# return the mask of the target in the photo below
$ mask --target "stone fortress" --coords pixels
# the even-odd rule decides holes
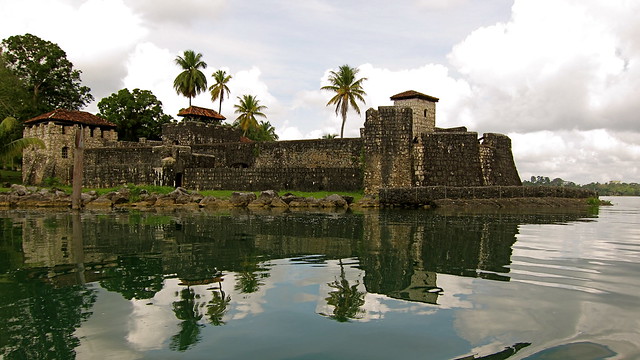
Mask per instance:
[[[46,144],[45,150],[32,147],[23,152],[23,183],[38,184],[49,178],[57,178],[61,183],[71,184],[75,130],[81,126],[84,138],[84,185],[88,187],[116,187],[126,183],[182,187],[198,190],[211,189],[225,189],[259,191],[268,189],[317,191],[321,190],[344,191],[363,190],[369,194],[377,194],[380,189],[393,188],[407,189],[437,186],[465,187],[500,186],[520,186],[521,182],[511,153],[511,141],[506,135],[487,133],[481,137],[463,127],[447,129],[436,128],[435,120],[436,98],[414,91],[407,91],[391,97],[395,104],[368,110],[360,138],[256,142],[242,141],[241,131],[220,123],[225,118],[213,110],[193,106],[178,113],[184,118],[182,122],[166,124],[163,129],[161,142],[142,139],[138,142],[117,141],[116,125],[94,115],[79,111],[56,110],[25,122],[24,136],[41,138]],[[198,121],[203,119],[214,123],[208,124]]]

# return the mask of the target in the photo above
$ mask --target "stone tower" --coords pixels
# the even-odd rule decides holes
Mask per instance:
[[[75,131],[79,126],[83,132],[85,148],[93,148],[102,147],[108,142],[113,142],[117,141],[116,125],[106,120],[87,112],[57,109],[28,120],[24,122],[25,127],[23,133],[23,137],[32,137],[41,139],[45,145],[44,150],[33,146],[23,151],[23,166],[22,175],[24,184],[39,184],[48,178],[56,178],[64,184],[70,184],[72,176],[74,146],[75,148]]]
[[[435,104],[440,99],[411,90],[394,95],[390,99],[394,101],[394,106],[387,106],[367,110],[365,125],[361,132],[364,142],[365,171],[364,178],[364,189],[366,193],[375,193],[380,187],[412,187],[417,185],[416,173],[421,171],[423,151],[422,146],[422,134],[435,132]]]
[[[411,108],[413,112],[413,128],[412,130],[415,137],[423,133],[432,132],[435,130],[435,121],[436,103],[440,100],[434,97],[417,92],[417,91],[410,90],[392,96],[390,99],[394,101],[394,106],[404,108]]]

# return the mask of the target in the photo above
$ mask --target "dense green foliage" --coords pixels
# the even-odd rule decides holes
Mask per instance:
[[[362,84],[367,78],[356,79],[359,69],[350,67],[349,65],[343,65],[338,68],[338,71],[331,71],[329,78],[330,85],[322,87],[321,90],[327,90],[336,94],[328,101],[327,106],[336,105],[335,111],[336,115],[341,115],[342,121],[340,136],[342,139],[344,136],[344,128],[346,121],[348,111],[350,107],[360,116],[360,109],[357,102],[365,103],[364,97],[366,93],[362,88]]]
[[[12,84],[21,84],[22,90],[11,91],[6,95],[12,102],[2,107],[13,109],[11,115],[23,120],[59,108],[70,110],[77,110],[83,107],[93,100],[89,87],[81,85],[80,70],[74,69],[73,64],[67,59],[66,54],[58,45],[30,34],[7,37],[0,44],[0,48],[5,69],[0,70],[4,79],[8,79]],[[14,77],[13,78],[5,73],[7,68]],[[24,97],[24,92],[29,93],[29,99]]]
[[[225,96],[229,97],[230,90],[226,84],[230,81],[232,77],[231,75],[227,75],[225,71],[221,70],[217,70],[212,76],[215,82],[209,89],[211,96],[212,103],[219,99],[219,113],[221,113],[221,106]]]
[[[160,140],[162,132],[162,125],[171,122],[173,118],[163,112],[162,102],[149,90],[134,89],[132,92],[125,88],[102,99],[98,104],[99,111],[98,115],[116,124],[119,140],[132,141],[137,141],[141,137],[154,140]]]
[[[269,121],[260,121],[257,126],[253,128],[249,128],[245,136],[250,139],[254,141],[275,141],[279,139],[279,136],[275,132],[275,128],[271,125]],[[233,125],[239,128],[239,122],[237,121]]]
[[[235,109],[235,113],[239,115],[236,120],[235,124],[243,131],[243,136],[247,136],[249,129],[257,129],[260,125],[255,116],[267,118],[263,111],[268,107],[260,105],[260,101],[253,95],[243,95],[242,97],[238,97],[239,104],[234,105]]]
[[[196,54],[193,50],[185,50],[182,56],[177,56],[175,62],[183,71],[174,79],[174,88],[178,94],[188,97],[189,101],[189,108],[191,105],[191,99],[207,89],[207,79],[200,69],[204,69],[208,66],[202,59],[203,54],[199,53]]]
[[[578,188],[597,191],[598,194],[602,196],[640,196],[640,184],[636,183],[626,183],[615,181],[611,181],[603,184],[596,182],[582,185],[569,181],[564,180],[560,178],[556,178],[552,180],[548,177],[538,176],[532,176],[530,180],[523,180],[523,186],[562,186],[574,188]]]

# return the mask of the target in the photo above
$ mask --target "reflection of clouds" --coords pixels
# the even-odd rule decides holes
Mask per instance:
[[[417,315],[428,315],[436,312],[438,310],[429,304],[418,303],[389,298],[388,296],[374,293],[367,293],[363,281],[364,271],[355,267],[357,260],[348,258],[343,264],[345,273],[345,277],[352,286],[359,281],[357,289],[365,293],[364,300],[364,305],[360,308],[364,311],[357,318],[349,320],[359,322],[367,322],[384,319],[385,315],[391,313],[411,313]],[[316,299],[316,313],[321,314],[333,314],[333,306],[328,305],[326,299],[329,293],[336,290],[327,284],[340,277],[340,268],[339,261],[327,261],[326,268],[321,272],[314,272],[318,276],[323,277],[317,281],[319,285],[319,290]]]
[[[274,288],[274,284],[276,281],[272,273],[268,278],[260,278],[262,285],[259,286],[257,291],[250,293],[240,293],[236,291],[229,293],[231,297],[230,309],[229,313],[231,313],[230,318],[233,320],[243,319],[249,316],[256,315],[264,312],[263,306],[266,302],[265,297],[268,290]],[[233,284],[237,283],[238,279],[238,274],[231,273],[225,276],[225,280],[227,282],[225,289],[233,290]]]
[[[511,282],[498,282],[479,279],[468,280],[468,288],[473,290],[466,298],[473,307],[454,311],[454,327],[457,333],[472,344],[476,354],[494,353],[504,347],[520,342],[529,342],[533,343],[518,354],[524,357],[550,347],[575,342],[592,342],[606,346],[628,358],[640,358],[640,350],[637,346],[639,339],[640,318],[628,315],[637,313],[638,296],[637,291],[640,286],[640,280],[637,276],[637,254],[625,251],[631,242],[625,237],[629,230],[637,228],[637,224],[616,224],[614,232],[610,221],[605,220],[615,209],[601,208],[600,221],[578,222],[565,225],[519,225],[518,241],[514,245],[509,275]],[[447,293],[449,289],[439,283]]]
[[[181,290],[182,287],[178,285],[179,279],[169,279],[164,281],[164,285],[161,291],[157,292],[152,299],[132,300],[133,310],[128,321],[128,327],[129,331],[126,339],[136,349],[142,351],[158,349],[162,348],[164,343],[177,331],[177,320],[174,314],[171,310],[171,303],[176,300],[175,293]]]

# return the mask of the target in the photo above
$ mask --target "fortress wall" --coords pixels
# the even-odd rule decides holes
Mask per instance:
[[[193,153],[212,155],[216,158],[216,166],[221,167],[291,168],[361,168],[362,140],[358,138],[350,138],[348,139],[326,139],[267,142],[239,143],[192,146]]]
[[[479,155],[480,151],[476,132],[438,132],[422,134],[422,143],[424,147],[423,165],[424,179],[420,185],[425,186],[447,185],[448,186],[479,186],[483,185],[482,171]]]
[[[223,143],[238,142],[242,134],[242,130],[234,129],[227,125],[206,124],[201,122],[189,121],[183,121],[179,123],[172,123],[164,124],[162,130],[162,139],[165,144],[186,145],[193,145]]]
[[[314,191],[319,190],[361,190],[363,185],[363,180],[361,156],[362,152],[362,139],[332,139],[330,140],[308,140],[250,143],[238,143],[219,145],[193,147],[194,156],[207,155],[215,158],[215,166],[198,166],[192,163],[185,167],[185,186],[200,189],[231,189],[242,190],[289,189]]]
[[[483,140],[480,146],[480,161],[482,166],[483,176],[484,185],[522,185],[513,157],[511,147],[511,139],[506,135],[491,133],[484,133]]]
[[[315,191],[331,190],[340,191],[353,191],[362,189],[362,171],[358,168],[290,168],[186,168],[184,174],[184,187],[198,190],[209,189],[228,189],[250,191],[257,191],[269,189],[279,190],[292,190]]]
[[[158,185],[174,185],[168,181],[173,181],[173,174],[166,172],[162,167],[160,154],[155,151],[158,148],[148,147],[138,147],[134,149],[116,148],[86,149],[84,155],[84,167],[83,171],[84,181],[84,186],[91,187],[116,187],[126,183]]]

